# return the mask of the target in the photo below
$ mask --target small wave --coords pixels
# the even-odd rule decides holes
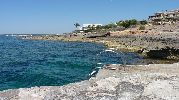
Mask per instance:
[[[106,49],[105,52],[112,52],[116,53],[116,52],[110,49]]]
[[[14,34],[10,35],[6,34],[8,35],[4,35],[6,36],[9,37],[7,36],[12,36],[13,37],[18,35],[12,35]]]
[[[115,50],[115,48],[108,48],[111,50]]]
[[[108,51],[112,52],[114,50],[107,49],[104,51]]]
[[[103,63],[98,63],[96,64],[101,65]]]
[[[117,64],[110,64],[113,65],[117,65]],[[118,64],[118,66],[119,65],[121,64]]]
[[[96,75],[98,72],[98,70],[93,70],[95,71],[91,71],[93,72],[88,75],[91,77],[97,76]]]
[[[103,67],[97,67],[97,69],[101,69]]]

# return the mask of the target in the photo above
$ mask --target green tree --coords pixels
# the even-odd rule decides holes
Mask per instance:
[[[138,21],[135,19],[131,19],[133,20],[129,20],[129,24],[132,25],[136,25]]]
[[[124,20],[126,21],[122,21],[120,24],[120,26],[124,26],[123,27],[127,28],[131,25],[130,24],[129,20]]]
[[[126,28],[130,27],[132,25],[137,25],[138,21],[135,19],[130,20],[120,21],[116,23],[118,27],[119,26],[122,26]]]
[[[80,24],[79,23],[75,23],[74,25],[76,28],[80,26]]]
[[[96,30],[102,29],[102,26],[101,25],[97,25],[96,28]]]
[[[146,20],[143,20],[139,22],[141,23],[139,24],[144,25],[148,23]]]
[[[111,28],[116,28],[118,26],[116,24],[112,23],[108,24],[108,27]]]

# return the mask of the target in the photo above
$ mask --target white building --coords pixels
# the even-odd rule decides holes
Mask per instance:
[[[80,29],[85,30],[87,30],[91,28],[96,28],[98,26],[102,26],[102,24],[83,24],[82,28]]]
[[[80,27],[79,28],[78,26],[76,31],[81,33],[85,32],[89,30],[93,30],[97,28],[95,27],[102,26],[104,25],[100,24],[84,24]]]

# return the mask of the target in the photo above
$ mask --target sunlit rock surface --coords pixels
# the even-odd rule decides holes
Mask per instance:
[[[179,63],[174,63],[176,64],[164,64],[142,65],[136,65],[138,66],[132,65],[123,66],[121,65],[114,65],[104,66],[103,69],[99,70],[98,74],[94,77],[93,77],[89,80],[84,81],[63,86],[53,86],[35,87],[23,89],[12,90],[8,90],[0,92],[0,100],[179,100]]]

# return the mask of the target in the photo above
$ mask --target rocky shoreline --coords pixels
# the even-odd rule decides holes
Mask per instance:
[[[179,33],[178,26],[179,28],[179,23],[176,23],[178,24],[167,26],[169,25],[157,26],[144,26],[147,28],[144,30],[138,30],[138,28],[132,28],[121,31],[111,31],[110,34],[106,35],[106,33],[75,33],[68,35],[50,35],[38,36],[34,36],[20,37],[24,39],[42,40],[46,40],[65,41],[75,41],[88,42],[103,43],[106,47],[125,52],[133,52],[137,53],[141,55],[145,58],[156,59],[163,59],[174,60],[179,61]],[[165,30],[167,29],[168,31]]]
[[[10,90],[1,91],[0,94],[0,100],[178,100],[179,98],[179,63],[174,63],[176,64],[162,64],[140,65],[112,65],[104,66],[102,69],[101,68],[96,76],[97,77],[93,77],[89,80],[84,81],[75,83],[73,83],[63,86],[45,86],[39,87],[25,88]]]
[[[96,77],[92,77],[91,79],[87,80],[81,82],[73,83],[63,86],[43,86],[39,87],[25,88],[10,90],[0,91],[0,100],[60,100],[121,100],[179,100],[179,63],[175,63],[173,64],[161,64],[139,65],[106,65],[97,73]],[[91,37],[87,37],[83,35],[81,37],[81,33],[76,33],[72,35],[55,35],[33,36],[19,37],[23,39],[44,40],[67,41],[94,42],[97,43],[102,43],[112,50],[117,50],[125,52],[133,52],[137,53],[141,55],[145,58],[159,59],[163,59],[167,60],[171,63],[175,62],[179,62],[179,32],[178,30],[179,24],[172,26],[147,26],[145,30],[138,30],[135,28],[122,31],[118,31],[110,32],[110,37],[103,34],[100,37],[98,33],[95,37],[95,33],[89,33],[93,35]],[[166,29],[171,31],[164,32]]]

